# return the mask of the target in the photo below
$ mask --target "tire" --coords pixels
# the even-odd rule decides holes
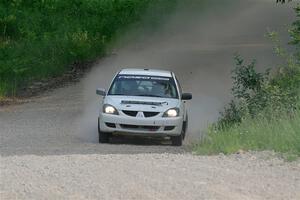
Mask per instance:
[[[100,128],[99,117],[98,119],[98,129],[99,143],[109,143],[109,138],[110,134],[106,132],[102,132]]]
[[[172,146],[182,146],[183,137],[181,133],[179,136],[172,136],[171,138]]]
[[[188,116],[187,114],[186,119],[183,123],[182,131],[183,141],[185,139],[187,128],[188,130]]]
[[[185,138],[186,133],[188,125],[188,116],[186,116],[186,120],[183,123],[181,134],[178,136],[173,136],[171,137],[172,145],[173,146],[182,146],[182,143]]]

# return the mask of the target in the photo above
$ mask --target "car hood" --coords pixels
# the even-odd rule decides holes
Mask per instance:
[[[179,101],[178,99],[166,98],[148,97],[130,96],[115,96],[109,95],[111,96],[106,96],[104,100],[104,104],[108,104],[113,105],[116,109],[121,110],[139,111],[158,112],[164,112],[170,108],[179,107]]]

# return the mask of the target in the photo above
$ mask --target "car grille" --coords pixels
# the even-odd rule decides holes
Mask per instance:
[[[123,113],[127,115],[132,117],[136,117],[138,113],[138,111],[132,111],[126,110],[122,110]],[[143,112],[143,113],[146,118],[151,117],[153,117],[159,114],[159,112],[145,112],[147,111]]]
[[[121,128],[128,129],[144,130],[156,131],[161,127],[157,126],[142,126],[134,125],[124,124],[120,124]]]
[[[133,111],[123,110],[122,112],[127,115],[130,116],[135,117],[137,115],[138,111]]]
[[[159,114],[159,112],[143,112],[145,117],[153,117]]]

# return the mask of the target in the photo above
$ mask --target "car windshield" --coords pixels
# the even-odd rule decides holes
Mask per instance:
[[[114,80],[112,85],[109,90],[108,95],[114,95],[137,96],[160,97],[165,98],[178,98],[178,95],[175,83],[173,78],[171,77],[146,76],[134,75],[118,75]]]

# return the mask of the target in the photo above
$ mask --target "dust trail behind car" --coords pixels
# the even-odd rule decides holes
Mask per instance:
[[[282,61],[272,54],[272,44],[265,36],[267,29],[279,31],[287,41],[286,26],[292,22],[295,17],[291,9],[295,3],[282,5],[277,4],[272,0],[246,0],[244,1],[227,1],[227,3],[220,3],[220,1],[209,1],[211,6],[202,7],[201,1],[180,1],[176,11],[159,31],[143,33],[137,38],[131,38],[129,43],[123,41],[113,50],[113,54],[104,59],[100,60],[90,74],[85,77],[84,81],[85,111],[79,119],[79,137],[86,141],[97,142],[97,116],[100,100],[95,94],[95,88],[100,87],[108,87],[109,83],[116,72],[121,69],[130,67],[167,69],[175,72],[178,76],[185,92],[192,92],[194,98],[189,104],[189,130],[187,140],[192,141],[198,139],[209,123],[215,121],[223,107],[230,99],[230,90],[231,84],[230,73],[234,65],[233,57],[237,52],[247,59],[257,58],[259,69],[276,66]]]

